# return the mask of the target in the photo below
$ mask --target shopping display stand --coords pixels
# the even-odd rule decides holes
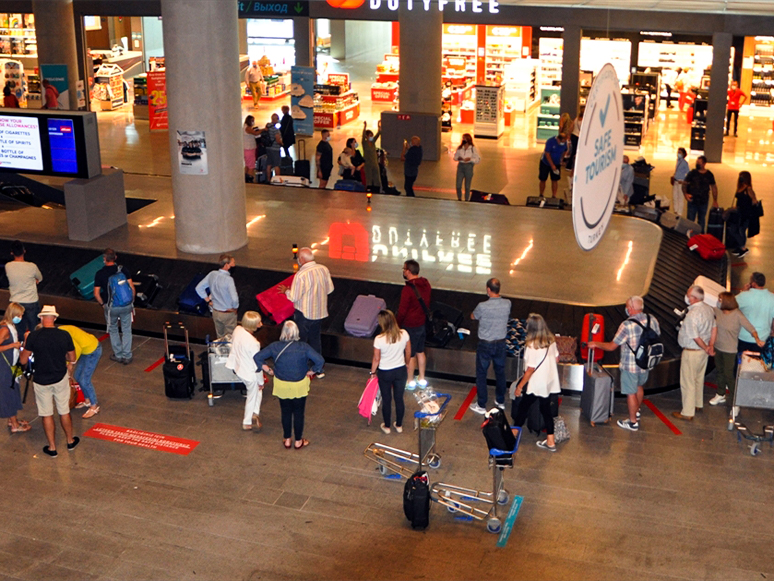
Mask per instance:
[[[486,527],[489,532],[497,534],[501,531],[503,522],[499,507],[506,505],[509,500],[509,495],[504,486],[503,470],[513,468],[513,456],[518,450],[522,428],[512,427],[516,440],[514,449],[506,451],[493,448],[489,450],[488,465],[492,472],[492,491],[483,491],[461,487],[445,483],[436,483],[431,486],[431,493],[433,500],[447,507],[448,511],[452,513],[459,513],[480,521],[487,521]],[[483,505],[486,509],[480,507],[476,503]]]
[[[103,63],[96,72],[94,76],[95,84],[93,90],[94,95],[100,102],[101,111],[111,111],[121,107],[125,104],[123,70],[120,66],[110,63]]]
[[[441,465],[441,457],[436,450],[436,432],[446,415],[448,405],[451,399],[450,394],[437,394],[437,398],[442,401],[439,407],[439,411],[435,413],[428,413],[419,411],[414,413],[414,430],[418,432],[418,454],[379,443],[372,443],[364,451],[365,456],[379,465],[379,471],[386,477],[398,478],[402,477],[409,478],[416,472],[428,467],[432,469],[438,469]]]

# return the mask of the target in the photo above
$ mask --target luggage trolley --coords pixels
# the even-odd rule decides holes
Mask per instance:
[[[215,402],[215,389],[232,389],[245,388],[244,384],[234,371],[225,366],[227,360],[231,349],[231,342],[227,341],[210,341],[208,336],[206,337],[207,353],[207,369],[203,371],[205,386],[209,388],[208,399],[209,406],[214,406]]]
[[[506,451],[493,448],[489,450],[488,465],[493,473],[493,484],[491,492],[465,488],[440,482],[432,485],[431,490],[432,499],[445,506],[452,513],[460,513],[478,520],[487,520],[487,531],[497,534],[501,531],[503,522],[499,511],[499,507],[508,503],[509,495],[504,486],[503,471],[507,468],[513,469],[513,456],[518,450],[521,433],[521,428],[512,427],[516,436],[516,442],[513,450]],[[487,510],[474,506],[474,501],[490,506]]]
[[[737,373],[733,406],[772,410],[774,410],[774,371],[765,371],[765,367],[757,353],[743,352]],[[752,442],[749,446],[751,456],[755,456],[761,453],[760,444],[764,442],[769,442],[770,446],[774,446],[774,426],[769,425],[763,426],[763,434],[753,433],[746,425],[736,420],[733,407],[729,421],[729,430],[737,429],[737,438],[740,443],[744,439]]]
[[[433,469],[439,468],[441,464],[441,457],[436,451],[436,430],[445,417],[448,405],[451,399],[451,395],[438,393],[437,398],[442,401],[437,412],[433,413],[418,411],[414,413],[414,428],[418,433],[419,453],[415,454],[408,451],[378,443],[372,443],[364,451],[365,456],[378,464],[380,473],[385,476],[392,474],[409,478],[416,472],[426,466]]]

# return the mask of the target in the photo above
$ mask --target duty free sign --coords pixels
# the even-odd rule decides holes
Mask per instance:
[[[462,13],[469,11],[473,13],[482,13],[486,11],[493,14],[499,13],[499,2],[494,0],[381,0],[327,0],[327,3],[335,8],[348,9],[357,9],[366,4],[370,10],[380,10],[384,6],[391,11],[398,11],[401,3],[409,10],[422,10],[426,12],[435,10],[443,12],[447,6],[453,6],[455,12]]]

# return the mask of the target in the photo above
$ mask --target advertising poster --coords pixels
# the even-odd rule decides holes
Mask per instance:
[[[70,102],[68,84],[68,67],[64,64],[40,64],[40,72],[41,80],[48,80],[58,90],[59,94],[58,98],[59,108],[65,110],[70,108]],[[42,96],[45,104],[45,95]]]
[[[177,132],[178,156],[179,172],[184,175],[208,175],[208,166],[205,131],[178,131]]]
[[[43,160],[38,119],[31,117],[3,115],[0,119],[0,167],[22,170],[43,170]]]
[[[168,130],[168,115],[165,71],[151,71],[147,73],[147,82],[149,117],[149,130]]]
[[[291,69],[291,115],[294,121],[295,134],[310,136],[314,135],[314,95],[315,69],[312,67],[305,67],[293,66]]]

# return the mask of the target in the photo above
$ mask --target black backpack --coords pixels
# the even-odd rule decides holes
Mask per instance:
[[[487,443],[488,449],[497,449],[505,451],[513,450],[516,444],[516,440],[512,430],[508,424],[505,412],[499,409],[495,409],[487,413],[487,418],[482,425],[482,431]]]
[[[634,354],[636,363],[638,367],[644,370],[649,370],[654,368],[662,359],[664,352],[664,346],[660,339],[660,335],[653,330],[650,325],[650,315],[647,315],[647,326],[642,325],[640,322],[633,318],[628,319],[638,325],[642,330],[641,336],[636,350],[632,349],[630,345],[627,344]]]
[[[429,524],[430,498],[430,490],[428,474],[424,471],[419,471],[412,475],[407,481],[404,488],[403,503],[404,501],[404,513],[406,517],[411,523],[412,528],[416,530],[424,530]]]

